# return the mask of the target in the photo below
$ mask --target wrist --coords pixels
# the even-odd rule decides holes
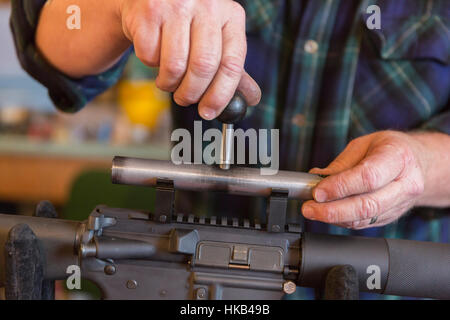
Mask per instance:
[[[417,161],[422,173],[424,188],[422,195],[418,197],[415,203],[416,206],[425,206],[440,207],[450,205],[448,199],[450,199],[450,191],[448,185],[450,171],[448,166],[450,141],[449,136],[441,133],[433,132],[415,132],[409,134],[413,141]]]

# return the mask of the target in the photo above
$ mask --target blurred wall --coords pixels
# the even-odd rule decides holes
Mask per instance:
[[[8,4],[0,4],[0,108],[6,107],[17,106],[25,107],[30,109],[42,111],[55,111],[47,94],[47,90],[41,85],[25,73],[21,68],[16,55],[9,25],[10,8]]]

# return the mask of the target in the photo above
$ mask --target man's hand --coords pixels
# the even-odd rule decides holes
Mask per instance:
[[[159,88],[165,91],[174,92],[174,99],[180,105],[185,106],[199,102],[199,112],[202,117],[209,120],[218,116],[231,99],[237,88],[243,94],[249,105],[255,105],[259,102],[261,93],[257,83],[243,70],[246,54],[245,11],[237,2],[230,0],[60,0],[48,2],[42,10],[36,36],[36,41],[38,48],[51,64],[64,73],[74,78],[101,73],[115,64],[132,43],[134,45],[136,54],[145,65],[160,68],[156,83]],[[81,30],[70,30],[66,28],[67,7],[74,4],[80,7],[81,15]]]
[[[120,12],[124,34],[134,44],[137,57],[147,65],[160,68],[156,83],[159,88],[165,91],[174,92],[174,100],[179,105],[186,106],[199,102],[199,112],[202,117],[209,120],[220,114],[238,88],[245,97],[249,105],[258,104],[261,94],[258,85],[244,70],[244,65],[246,54],[245,11],[237,2],[229,0],[121,0]]]
[[[445,206],[450,205],[449,177],[445,175],[449,168],[450,139],[448,135],[437,133],[419,133],[409,134],[392,131],[382,131],[352,140],[342,153],[325,169],[314,168],[309,172],[328,176],[317,185],[313,191],[314,200],[305,202],[302,208],[303,215],[307,218],[354,229],[382,226],[395,221],[411,208],[417,205]]]

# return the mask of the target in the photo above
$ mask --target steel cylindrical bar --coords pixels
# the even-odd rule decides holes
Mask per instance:
[[[233,133],[233,129],[234,125],[232,124],[228,124],[224,123],[223,126],[222,131],[222,135],[220,164],[220,168],[225,170],[229,169],[232,161],[231,156],[232,158],[233,139],[234,139]]]
[[[252,168],[234,167],[228,170],[222,170],[217,167],[199,164],[186,164],[176,165],[169,161],[121,157],[115,157],[112,166],[112,183],[121,184],[147,186],[155,186],[158,179],[165,179],[172,180],[176,189],[198,191],[221,191],[233,194],[259,196],[268,196],[274,191],[284,190],[290,199],[300,199],[304,200],[312,198],[312,189],[321,180],[319,176],[307,173],[288,171],[279,171],[274,175],[261,175],[260,169]]]

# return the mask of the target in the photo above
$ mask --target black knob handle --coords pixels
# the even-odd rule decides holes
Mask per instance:
[[[247,109],[247,104],[244,98],[240,93],[236,92],[235,94],[227,106],[218,117],[218,120],[224,123],[230,124],[234,124],[238,122],[243,119],[246,113]]]

